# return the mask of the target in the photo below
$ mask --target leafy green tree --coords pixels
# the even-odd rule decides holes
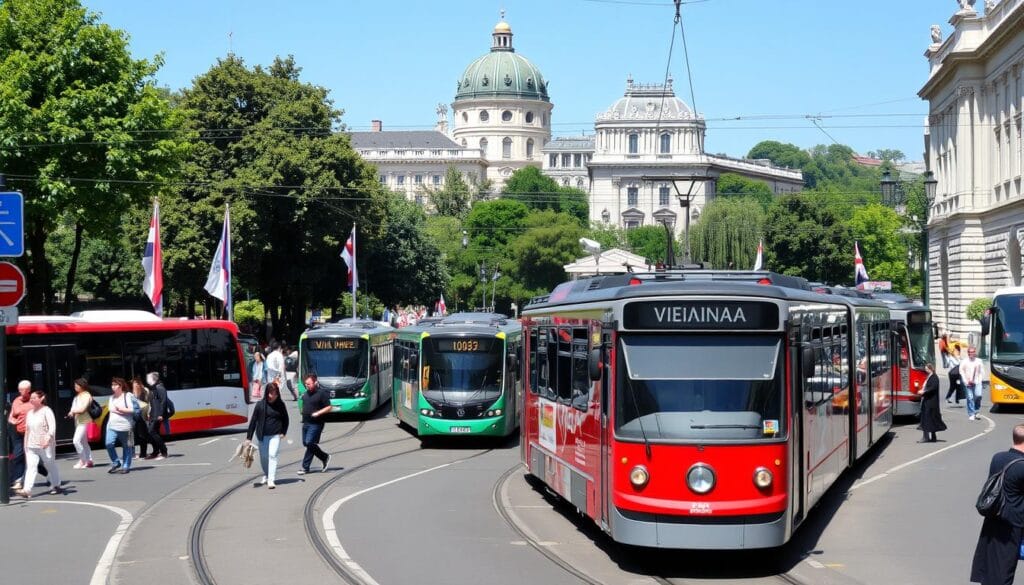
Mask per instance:
[[[965,309],[965,315],[968,319],[977,321],[982,319],[984,317],[985,313],[992,305],[992,299],[989,297],[981,297],[973,300]]]
[[[650,225],[626,230],[625,234],[628,245],[632,252],[645,258],[652,263],[666,262],[668,235],[663,225]],[[682,258],[677,254],[677,263],[682,263]]]
[[[716,197],[751,197],[757,200],[766,210],[774,198],[771,188],[763,182],[732,173],[724,173],[716,181]]]
[[[623,248],[626,244],[626,235],[623,229],[613,224],[606,224],[602,222],[591,222],[590,228],[585,237],[596,241],[601,244],[602,250],[608,250],[614,248]]]
[[[237,324],[250,330],[255,330],[264,324],[265,316],[265,311],[262,303],[257,300],[248,300],[244,301],[240,301],[234,305],[234,319]]]
[[[779,197],[768,211],[765,226],[765,260],[768,267],[778,272],[832,284],[851,283],[853,276],[853,237],[850,229],[844,220],[842,201],[827,193],[805,192],[800,194],[786,195]]]
[[[803,169],[809,164],[811,159],[807,152],[792,144],[771,140],[758,143],[748,152],[747,158],[754,159],[768,159],[776,166],[797,169]]]
[[[32,312],[53,311],[55,296],[52,261],[46,250],[47,237],[62,219],[72,222],[73,236],[71,254],[66,266],[65,303],[71,303],[85,234],[110,239],[118,229],[122,213],[128,208],[145,206],[150,196],[160,191],[152,186],[173,178],[187,149],[187,136],[179,132],[180,120],[151,79],[163,62],[132,59],[126,34],[101,23],[98,15],[85,9],[78,0],[6,0],[0,3],[0,168],[7,172],[13,187],[24,193],[26,254],[20,262],[29,274],[28,309]]]
[[[879,281],[891,281],[895,291],[908,292],[909,279],[907,261],[907,246],[900,234],[900,230],[903,226],[903,221],[892,209],[878,204],[871,204],[855,209],[848,223],[852,235],[857,242],[866,267],[872,280]]]
[[[811,160],[803,169],[806,187],[810,189],[821,188],[833,188],[843,191],[852,202],[867,203],[877,199],[881,171],[877,168],[861,165],[854,160],[855,153],[849,146],[832,144],[827,146],[819,145],[810,150]]]
[[[589,214],[589,206],[586,193],[578,189],[560,186],[555,180],[543,174],[538,167],[528,166],[513,172],[506,182],[502,192],[504,197],[519,201],[525,204],[530,208],[539,210],[548,209],[567,213],[577,218],[581,226],[587,225]]]
[[[704,207],[704,211],[700,218],[691,228],[690,240],[694,258],[709,264],[711,268],[744,270],[752,268],[755,260],[758,243],[764,236],[766,213],[760,202],[756,198],[749,196],[739,197],[717,197]]]
[[[901,150],[895,149],[880,149],[876,151],[869,151],[868,156],[886,161],[895,162],[899,162],[905,159],[905,155]]]
[[[462,174],[455,166],[449,165],[446,171],[444,185],[436,189],[427,188],[427,193],[438,215],[462,218],[468,211],[472,195],[470,187],[464,179]]]
[[[507,311],[508,304],[516,300],[520,305],[534,296],[548,293],[558,284],[566,280],[564,266],[576,260],[580,254],[578,240],[585,233],[576,218],[568,214],[547,210],[531,212],[523,221],[525,232],[510,245],[508,266],[510,270],[508,277],[504,276],[497,283],[506,285],[497,291],[502,309]]]

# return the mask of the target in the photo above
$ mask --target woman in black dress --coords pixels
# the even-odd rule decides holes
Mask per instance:
[[[941,417],[939,402],[939,380],[935,373],[935,365],[929,362],[925,366],[929,374],[924,386],[918,393],[922,398],[921,405],[920,424],[919,428],[923,431],[923,439],[917,442],[937,442],[936,433],[948,429]]]

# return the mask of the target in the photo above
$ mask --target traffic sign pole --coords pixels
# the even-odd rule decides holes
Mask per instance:
[[[3,383],[6,379],[6,326],[0,326],[0,388],[4,397],[2,411],[4,416],[0,424],[0,504],[8,504],[10,500],[10,455],[8,431],[8,409],[6,397],[7,393]]]
[[[1,192],[0,197],[0,256],[19,257],[24,254],[24,218],[22,194],[17,192]],[[7,390],[5,385],[7,372],[6,363],[6,325],[0,322],[0,396],[2,400],[0,410],[3,414],[3,419],[0,423],[0,504],[8,504],[10,500],[10,459],[8,413]],[[15,265],[0,261],[0,265],[8,265],[13,271],[0,266],[0,307],[15,307],[25,294],[24,275]],[[4,186],[3,175],[0,175],[0,187]],[[17,311],[10,311],[16,320]]]

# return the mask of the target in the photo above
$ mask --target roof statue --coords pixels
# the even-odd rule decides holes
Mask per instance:
[[[936,24],[932,24],[930,28],[931,36],[931,40],[933,44],[941,44],[942,40],[942,32],[940,26]]]
[[[960,12],[975,12],[974,7],[976,0],[957,0],[960,7]]]

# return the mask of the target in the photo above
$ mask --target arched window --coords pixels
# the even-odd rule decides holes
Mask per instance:
[[[487,153],[488,142],[486,138],[481,138],[479,142],[479,146],[483,153],[484,156],[486,159]]]
[[[462,114],[462,118],[464,122],[468,122],[468,114],[467,112],[463,112]]]
[[[532,124],[534,120],[534,116],[533,112],[527,112],[525,116],[525,120],[527,124]]]
[[[534,152],[534,141],[532,138],[527,140],[526,147],[526,155],[528,159],[532,159]]]
[[[638,154],[638,134],[630,134],[628,137],[628,154]]]
[[[464,148],[468,146],[467,140],[464,137],[461,141],[461,144]]]
[[[502,140],[502,158],[511,158],[512,154],[512,138],[507,137]]]
[[[513,116],[511,111],[507,110],[505,110],[502,114],[502,121],[506,122],[510,122],[511,121]]]
[[[665,133],[660,135],[660,153],[665,154],[670,154],[671,139],[670,135],[667,133]]]
[[[487,122],[489,119],[489,115],[487,111],[486,110],[482,110],[481,112],[480,110],[479,118],[481,122]]]

